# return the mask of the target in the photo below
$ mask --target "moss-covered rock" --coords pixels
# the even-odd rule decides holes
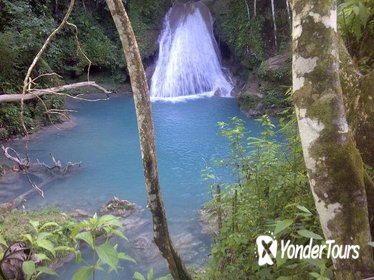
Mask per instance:
[[[286,94],[291,86],[292,82],[291,71],[291,58],[290,54],[286,53],[287,54],[280,54],[263,61],[257,71],[257,75],[259,80],[259,91],[264,95],[263,103],[265,108],[274,107],[280,108],[291,105],[286,96]]]

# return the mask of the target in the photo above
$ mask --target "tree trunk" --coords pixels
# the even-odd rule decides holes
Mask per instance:
[[[169,264],[169,269],[174,279],[181,280],[188,280],[192,279],[176,251],[170,238],[164,206],[159,183],[156,155],[154,136],[154,131],[148,85],[135,36],[125,9],[121,0],[106,0],[108,6],[114,21],[121,40],[128,67],[135,103],[141,147],[146,187],[148,198],[148,204],[152,213],[153,223],[154,241]]]
[[[339,67],[336,13],[336,0],[330,0],[320,1],[316,0],[293,0],[293,81],[294,99],[305,162],[311,188],[320,219],[321,225],[326,239],[333,239],[338,244],[360,245],[360,254],[358,259],[333,259],[337,279],[359,279],[372,274],[374,265],[371,247],[367,244],[371,241],[369,225],[367,200],[365,188],[365,172],[363,163],[347,124],[339,76]]]
[[[374,118],[374,98],[373,94],[374,82],[374,70],[370,73],[366,75],[362,75],[358,70],[346,48],[342,39],[339,39],[339,53],[341,68],[340,77],[347,116],[347,120],[352,131],[358,148],[362,156],[365,163],[374,169],[374,141],[372,140],[374,137],[374,122],[372,121]]]

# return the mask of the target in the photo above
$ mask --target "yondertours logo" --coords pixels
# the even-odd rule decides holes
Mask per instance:
[[[273,258],[276,258],[278,243],[274,236],[262,235],[257,237],[256,241],[258,257],[258,264],[261,266],[266,264],[271,265],[273,265]]]
[[[360,245],[340,245],[336,244],[335,240],[327,240],[322,244],[315,244],[313,239],[311,238],[308,244],[292,244],[290,240],[281,240],[278,242],[272,234],[268,235],[261,235],[257,237],[256,241],[258,260],[259,266],[268,265],[273,265],[278,253],[281,258],[294,259],[321,259],[325,252],[327,254],[327,258],[340,259],[357,259],[359,256]],[[280,245],[280,250],[278,250],[278,245]]]

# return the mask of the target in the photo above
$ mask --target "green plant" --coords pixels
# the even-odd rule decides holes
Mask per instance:
[[[374,40],[374,2],[370,0],[346,0],[338,6],[338,23],[340,32],[345,42],[345,44],[350,54],[354,59],[360,70],[365,74],[371,71],[374,65],[374,53],[372,47]]]
[[[248,18],[247,10],[244,1],[233,1],[228,5],[221,28],[221,34],[222,38],[228,45],[235,57],[250,68],[256,65],[265,58],[265,45],[263,35],[265,20],[263,16],[259,15],[255,17]]]
[[[27,260],[23,262],[22,267],[27,279],[35,279],[43,274],[56,275],[56,272],[48,267],[44,262],[56,258],[57,252],[75,252],[74,248],[70,246],[72,243],[70,238],[66,237],[66,228],[63,227],[55,222],[49,222],[42,224],[38,221],[29,221],[33,228],[33,233],[27,233],[22,236],[23,240],[27,242],[30,248],[31,253],[30,255],[37,259],[39,264],[36,264],[33,259]]]
[[[92,251],[93,257],[91,264],[88,264],[79,268],[75,273],[72,280],[83,280],[88,279],[92,274],[92,279],[95,279],[95,274],[97,270],[104,270],[104,266],[107,266],[107,272],[118,270],[120,260],[135,262],[136,261],[123,252],[118,252],[118,245],[112,245],[109,241],[110,237],[115,235],[126,240],[128,239],[118,230],[122,227],[119,219],[111,215],[107,215],[99,217],[95,214],[93,217],[83,221],[74,227],[72,231],[72,238],[77,241],[82,241],[87,244]],[[100,235],[105,238],[105,242],[98,246],[97,237]],[[79,264],[81,261],[81,255],[78,251],[76,255],[76,260]]]
[[[365,27],[370,23],[369,18],[373,15],[374,11],[374,6],[372,1],[366,0],[348,0],[343,3],[339,5],[339,22],[340,26],[344,32],[348,32],[353,34],[357,41],[361,39],[365,31]]]
[[[7,234],[7,238],[14,244],[19,243],[18,238],[22,239],[26,246],[27,256],[22,265],[22,269],[27,279],[36,279],[43,274],[57,275],[55,271],[49,268],[49,264],[68,253],[74,253],[77,263],[84,261],[86,265],[80,267],[75,273],[73,277],[74,280],[82,280],[87,279],[91,276],[95,280],[95,274],[97,270],[105,271],[117,271],[120,267],[119,260],[135,262],[134,260],[123,252],[118,251],[118,246],[111,244],[109,239],[114,236],[118,236],[123,239],[127,239],[120,230],[121,224],[118,218],[111,215],[107,215],[99,217],[95,214],[93,217],[78,223],[70,219],[61,219],[61,214],[55,217],[54,221],[50,222],[43,222],[30,220],[27,226],[23,227],[22,222],[26,217],[32,217],[39,218],[44,221],[48,218],[48,212],[51,218],[55,215],[53,211],[46,212],[47,216],[35,213],[28,214],[24,213],[18,213],[9,214],[14,217],[5,223],[8,225],[16,223],[20,224],[22,233],[13,231],[12,236]],[[92,249],[93,259],[91,263],[82,259],[79,247],[81,241]],[[4,249],[8,248],[6,240],[0,234],[0,252],[1,262],[4,262]]]
[[[277,127],[266,115],[257,120],[262,124],[263,130],[260,137],[254,137],[248,134],[242,121],[236,118],[232,119],[229,123],[219,123],[220,134],[227,139],[231,149],[230,154],[224,159],[215,160],[222,166],[226,167],[235,174],[231,183],[222,184],[213,173],[206,178],[214,179],[214,183],[225,187],[220,195],[219,201],[216,197],[205,206],[213,213],[219,209],[222,213],[223,223],[212,251],[213,256],[206,270],[200,279],[229,279],[231,275],[235,275],[236,279],[296,279],[316,277],[320,279],[331,276],[331,263],[324,259],[314,262],[295,260],[277,259],[275,266],[258,266],[255,250],[255,241],[257,237],[271,230],[279,239],[288,239],[297,244],[304,244],[309,241],[309,237],[321,239],[321,230],[318,219],[314,209],[314,205],[308,184],[297,129],[295,117],[288,112],[279,122]]]

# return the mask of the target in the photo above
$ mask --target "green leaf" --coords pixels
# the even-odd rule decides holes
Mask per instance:
[[[37,268],[38,272],[41,272],[43,274],[53,275],[58,276],[58,274],[52,269],[46,266],[42,266]]]
[[[37,235],[37,239],[46,239],[51,236],[52,236],[52,233],[50,232],[39,232]]]
[[[61,227],[55,222],[48,222],[44,224],[38,229],[41,231],[48,227]]]
[[[84,280],[88,279],[93,271],[93,267],[91,266],[81,266],[74,274],[72,280]]]
[[[7,247],[8,246],[5,240],[1,234],[0,237],[0,244],[6,246]]]
[[[81,232],[76,235],[76,239],[77,239],[81,240],[85,242],[92,248],[94,248],[94,244],[93,237],[91,233],[92,232],[84,231],[86,232]]]
[[[36,242],[38,247],[39,247],[43,248],[47,250],[51,253],[53,254],[51,255],[55,255],[54,246],[52,242],[48,240],[44,239],[38,239]]]
[[[152,267],[148,272],[147,276],[147,280],[153,280],[154,272]]]
[[[132,262],[135,263],[136,263],[135,259],[134,259],[131,257],[122,252],[121,252],[119,253],[118,254],[118,259],[119,259]]]
[[[308,214],[312,214],[307,208],[301,205],[297,205],[296,207],[300,210]]]
[[[22,263],[22,268],[25,274],[26,274],[28,279],[32,278],[31,277],[36,271],[35,263],[32,261],[26,261]]]
[[[109,232],[112,234],[118,236],[127,241],[128,241],[128,239],[121,231],[114,229],[113,230]]]
[[[359,7],[357,6],[353,6],[352,9],[356,16],[360,15],[359,14]]]
[[[33,221],[31,220],[29,221],[30,223],[37,232],[38,230],[38,228],[40,224],[39,221]]]
[[[302,229],[304,230],[300,230],[296,232],[301,236],[308,238],[312,238],[318,240],[322,240],[323,238],[319,235],[308,230]]]
[[[73,253],[75,253],[75,259],[76,263],[80,263],[82,259],[81,254],[82,253],[78,250],[77,250]]]
[[[159,277],[155,280],[171,280],[172,278],[168,276],[162,276],[160,277]]]
[[[275,236],[276,235],[281,232],[288,228],[293,224],[293,220],[289,219],[287,219],[285,220],[277,221],[276,224],[274,232]]]
[[[35,254],[36,257],[39,261],[50,260],[50,258],[44,254],[43,253],[42,253]]]
[[[24,234],[23,236],[22,234],[22,239],[29,241],[32,245],[33,242],[33,239],[31,235],[29,234]]]
[[[55,247],[54,250],[57,251],[61,251],[74,252],[75,250],[74,248],[67,246],[57,246],[59,247]]]
[[[118,253],[111,244],[107,243],[104,243],[96,248],[96,251],[99,258],[104,264],[106,264],[115,270],[117,269],[118,265]]]
[[[146,280],[144,276],[138,272],[135,272],[133,276],[134,279],[137,280]]]
[[[320,275],[318,273],[314,272],[310,272],[309,274],[313,277],[317,279],[321,278],[320,277]]]
[[[116,217],[112,215],[105,215],[101,217],[100,217],[98,221],[98,225],[100,226],[104,225],[109,226],[122,227],[122,225],[119,219],[119,218]]]
[[[281,257],[281,253],[279,250],[276,256],[276,260],[277,268],[279,268],[284,265],[285,262],[286,264],[287,259],[286,257],[284,258]]]

